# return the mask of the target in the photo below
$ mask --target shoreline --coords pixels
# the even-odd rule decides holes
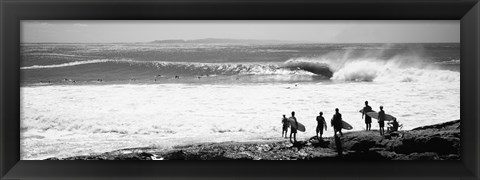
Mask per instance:
[[[275,138],[270,138],[253,141],[243,142],[228,141],[226,142],[218,142],[194,143],[186,145],[175,146],[170,150],[163,150],[152,147],[144,147],[121,149],[104,153],[81,156],[75,156],[63,158],[52,157],[44,160],[460,160],[460,120],[455,120],[437,124],[429,125],[391,133],[387,133],[384,137],[380,136],[378,130],[366,131],[358,131],[344,132],[344,136],[340,138],[343,150],[341,155],[338,153],[334,137],[325,137],[320,141],[313,137],[304,139],[299,139],[298,143],[294,144],[290,143],[287,139],[279,140]]]

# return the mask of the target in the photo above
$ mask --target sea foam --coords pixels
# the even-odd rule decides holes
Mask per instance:
[[[378,110],[378,106],[383,105],[387,113],[396,116],[405,130],[419,126],[460,119],[460,81],[434,83],[406,82],[386,83],[379,82],[335,83],[301,83],[296,86],[286,83],[265,84],[261,83],[225,85],[206,84],[202,85],[170,84],[81,85],[63,86],[58,85],[21,87],[21,121],[23,152],[22,159],[35,159],[67,152],[71,155],[89,152],[100,152],[110,148],[115,149],[142,146],[168,145],[168,143],[187,143],[215,141],[242,141],[268,137],[278,137],[281,133],[281,114],[289,115],[291,111],[295,111],[299,120],[307,127],[307,132],[298,134],[298,139],[313,136],[316,123],[315,118],[321,110],[326,119],[330,119],[335,108],[339,108],[345,120],[354,126],[354,130],[361,130],[365,127],[358,110],[362,108],[365,100],[369,101],[374,110]],[[75,147],[79,151],[71,152],[68,147]],[[330,128],[325,135],[329,137],[332,133]],[[50,151],[50,147],[56,147],[56,151]],[[375,122],[372,128],[377,128]]]

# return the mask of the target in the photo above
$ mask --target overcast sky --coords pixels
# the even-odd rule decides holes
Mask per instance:
[[[208,38],[251,39],[280,40],[333,43],[377,43],[442,42],[460,42],[460,21],[104,21],[96,20],[84,21],[72,20],[66,21],[48,20],[44,21],[22,20],[21,25],[21,42],[26,43],[52,42],[71,43],[102,43],[125,42],[147,42],[155,40],[174,39],[182,39],[186,40]]]

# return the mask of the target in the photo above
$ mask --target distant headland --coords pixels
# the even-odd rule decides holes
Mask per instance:
[[[209,44],[207,43],[216,44],[267,44],[288,43],[299,43],[295,41],[275,40],[268,40],[248,39],[231,39],[211,38],[205,38],[203,39],[196,39],[190,40],[176,39],[156,40],[149,42],[150,43],[155,43],[162,44],[160,43],[166,44],[173,43],[171,44],[190,43],[200,43]]]

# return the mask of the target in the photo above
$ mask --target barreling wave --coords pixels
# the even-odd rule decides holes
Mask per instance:
[[[68,68],[76,66],[77,70],[84,68],[92,68],[89,65],[95,64],[96,68],[103,69],[107,74],[109,70],[117,72],[123,68],[125,70],[142,72],[151,71],[158,71],[159,73],[181,75],[192,75],[192,76],[212,74],[225,75],[287,75],[291,74],[312,75],[312,73],[301,69],[289,68],[284,68],[276,64],[266,64],[244,63],[204,63],[182,62],[149,61],[139,61],[128,59],[100,59],[96,60],[79,61],[50,65],[37,65],[19,68],[25,70],[60,68]]]
[[[314,61],[307,61],[300,59],[289,59],[291,60],[287,60],[284,64],[283,67],[291,70],[301,70],[313,73],[313,74],[320,75],[329,78],[333,77],[333,73],[330,65],[327,63],[319,61],[320,62]]]

